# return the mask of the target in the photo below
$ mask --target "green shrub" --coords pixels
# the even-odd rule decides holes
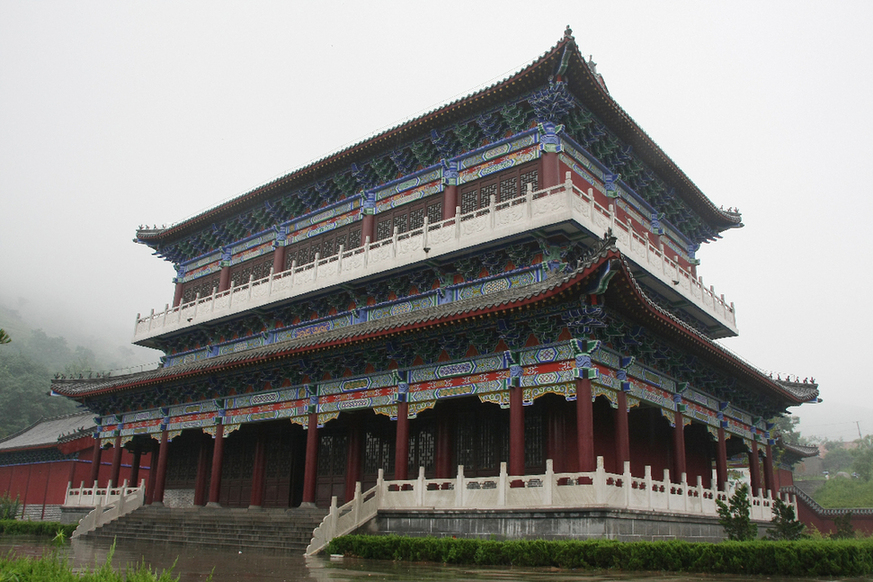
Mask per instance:
[[[20,499],[17,495],[14,501],[8,493],[4,493],[3,495],[0,495],[0,520],[12,520],[16,518],[20,507]]]
[[[659,571],[749,575],[846,577],[873,575],[873,539],[854,540],[746,541],[729,541],[717,544],[679,541],[659,542],[621,542],[614,540],[575,540],[559,541],[525,540],[497,541],[493,540],[352,535],[335,538],[328,546],[328,552],[373,559],[415,561],[428,561],[440,563],[576,569]]]
[[[751,522],[750,515],[750,501],[748,497],[749,488],[743,483],[735,491],[726,504],[720,499],[716,500],[719,522],[723,527],[729,540],[754,540],[757,536],[757,525]]]

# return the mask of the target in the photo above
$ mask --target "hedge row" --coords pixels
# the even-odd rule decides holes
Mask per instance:
[[[789,542],[764,541],[708,543],[678,541],[658,542],[621,542],[613,540],[575,540],[563,541],[523,540],[501,541],[470,539],[351,535],[335,538],[328,546],[329,553],[373,559],[435,562],[439,563],[539,567],[556,567],[568,569],[607,569],[787,576],[818,576],[837,577],[873,575],[873,539],[849,540],[805,540]]]
[[[63,524],[56,522],[24,521],[19,520],[0,520],[0,534],[7,535],[22,535],[49,536],[53,537],[57,535],[59,531],[63,533],[65,538],[69,538],[78,525],[76,524]]]

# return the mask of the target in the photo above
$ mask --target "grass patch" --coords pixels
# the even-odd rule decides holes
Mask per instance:
[[[23,521],[19,520],[0,520],[0,535],[23,535],[57,537],[60,533],[66,538],[70,537],[77,527],[77,524],[62,524],[58,522]]]
[[[172,574],[172,568],[163,572],[159,576],[144,564],[129,565],[122,571],[116,571],[112,565],[114,550],[114,544],[105,562],[91,570],[74,570],[64,558],[56,551],[39,558],[24,557],[18,558],[11,556],[0,558],[0,582],[48,581],[55,582],[169,582],[178,581],[179,577]]]

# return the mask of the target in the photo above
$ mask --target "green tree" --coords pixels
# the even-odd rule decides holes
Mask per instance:
[[[804,445],[809,444],[808,439],[801,435],[798,426],[800,421],[799,417],[790,415],[774,417],[771,421],[775,426],[773,430],[782,437],[783,441],[792,444],[797,444]]]
[[[749,490],[747,485],[741,484],[735,491],[726,504],[720,499],[716,499],[719,522],[723,527],[729,539],[737,541],[754,540],[757,536],[757,525],[751,522],[750,513],[750,501],[748,496]]]
[[[774,502],[772,507],[774,515],[771,521],[774,527],[768,534],[768,539],[779,540],[796,540],[803,537],[804,524],[797,520],[793,505],[785,504],[781,499],[777,498]]]
[[[851,522],[852,512],[848,512],[834,518],[836,530],[832,537],[838,539],[846,539],[854,537],[854,529]]]
[[[828,471],[831,475],[835,475],[838,471],[849,471],[852,465],[854,457],[852,453],[847,449],[840,447],[838,448],[828,449],[827,453],[821,457],[823,470]]]
[[[867,435],[857,441],[858,447],[852,453],[854,458],[852,464],[852,468],[857,475],[866,482],[870,482],[873,477],[873,435]]]
[[[7,344],[11,342],[11,338],[10,337],[5,330],[1,329],[0,330],[0,345],[5,344]]]

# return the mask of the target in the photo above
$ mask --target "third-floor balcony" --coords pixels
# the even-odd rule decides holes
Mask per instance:
[[[611,229],[620,250],[630,262],[633,271],[674,308],[680,307],[699,321],[711,337],[725,337],[737,334],[734,306],[679,264],[677,258],[668,256],[663,247],[633,229],[630,224],[618,219],[612,205],[606,208],[596,202],[592,190],[582,191],[568,180],[556,186],[536,191],[530,190],[520,197],[500,203],[492,202],[487,207],[403,233],[328,257],[319,257],[305,265],[294,265],[288,270],[257,280],[252,280],[175,307],[137,316],[133,342],[148,344],[148,340],[176,332],[192,326],[213,322],[257,308],[305,296],[340,285],[368,279],[429,260],[447,259],[476,247],[487,247],[530,233],[577,232],[581,229],[598,238]]]

